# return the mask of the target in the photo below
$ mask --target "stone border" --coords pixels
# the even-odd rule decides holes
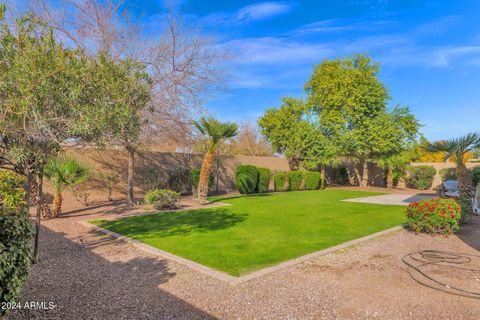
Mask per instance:
[[[94,230],[111,236],[116,239],[122,240],[133,245],[139,249],[145,252],[158,255],[162,257],[176,262],[230,284],[237,285],[257,278],[304,262],[318,257],[356,245],[369,240],[390,234],[404,229],[403,225],[394,227],[331,247],[295,258],[270,267],[267,267],[240,277],[236,277],[220,271],[215,270],[211,268],[182,257],[173,254],[154,247],[137,240],[125,236],[97,226],[85,221],[78,221],[81,225]]]

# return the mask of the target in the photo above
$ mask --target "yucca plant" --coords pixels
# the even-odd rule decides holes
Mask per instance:
[[[49,160],[45,166],[44,175],[49,180],[55,191],[52,212],[52,216],[55,217],[61,213],[63,199],[62,194],[65,188],[74,186],[84,182],[89,178],[91,170],[91,166],[88,162],[80,160],[73,156],[61,156]]]
[[[428,142],[423,145],[424,150],[428,152],[441,152],[444,156],[445,161],[453,160],[456,164],[456,175],[458,183],[460,199],[461,198],[471,204],[471,200],[473,195],[473,190],[470,173],[466,166],[466,162],[473,157],[473,156],[477,151],[480,145],[480,134],[476,133],[470,133],[461,137],[448,140],[443,140],[430,143]]]
[[[203,117],[198,121],[194,121],[193,124],[197,129],[207,140],[207,145],[204,158],[202,164],[198,186],[198,201],[202,204],[207,203],[208,185],[209,178],[212,168],[215,153],[220,145],[228,139],[233,137],[237,134],[238,126],[233,123],[223,123],[211,117],[207,118]]]

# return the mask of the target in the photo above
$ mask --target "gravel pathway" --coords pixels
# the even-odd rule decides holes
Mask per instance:
[[[131,210],[120,207],[99,206],[86,211],[78,210],[65,217],[43,222],[40,262],[32,268],[30,276],[23,291],[22,302],[37,301],[53,302],[56,306],[50,310],[37,310],[29,309],[15,310],[9,315],[8,320],[25,319],[209,319],[213,318],[232,319],[402,319],[411,318],[434,319],[480,319],[480,300],[455,296],[420,286],[410,278],[401,259],[405,254],[422,249],[438,249],[478,254],[480,247],[480,220],[477,216],[457,235],[446,238],[438,236],[417,235],[402,231],[284,269],[236,286],[230,285],[181,265],[141,251],[129,244],[91,231],[76,221],[100,217],[111,217],[132,214]],[[476,285],[480,291],[480,283]]]

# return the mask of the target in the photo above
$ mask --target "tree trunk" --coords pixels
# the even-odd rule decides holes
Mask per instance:
[[[32,203],[31,199],[32,197],[32,186],[34,178],[34,177],[33,173],[31,169],[27,168],[26,172],[27,178],[25,185],[25,197],[27,210],[29,211]]]
[[[367,187],[368,185],[368,163],[366,160],[361,160],[362,170],[363,168],[360,182],[360,187]]]
[[[456,174],[458,183],[459,193],[459,197],[468,203],[470,207],[470,212],[474,211],[473,210],[472,205],[473,190],[470,173],[468,169],[466,168],[465,164],[461,163],[462,164],[457,164],[456,170]]]
[[[321,184],[321,189],[322,188],[326,187],[326,167],[325,165],[321,165],[320,172],[321,179],[321,183],[323,182],[323,187]]]
[[[133,205],[134,203],[134,176],[135,156],[135,150],[131,149],[127,149],[129,154],[128,164],[127,181],[127,204],[129,205]]]
[[[354,181],[356,185],[357,183],[359,187],[360,186],[362,178],[362,177],[359,170],[358,165],[355,163],[354,162],[352,166],[356,181]]]
[[[54,196],[52,213],[53,217],[57,217],[61,212],[62,206],[62,201],[63,201],[61,192],[55,192]]]
[[[387,188],[388,190],[392,190],[393,188],[393,172],[391,168],[389,166],[387,169]]]
[[[35,231],[35,239],[34,246],[33,263],[38,263],[39,245],[40,222],[42,211],[43,187],[43,165],[40,165],[37,178],[36,199],[36,208]]]
[[[198,200],[200,204],[206,204],[208,203],[207,199],[208,193],[208,186],[209,178],[212,167],[214,154],[211,152],[207,152],[204,157],[202,165],[199,179],[198,190]]]

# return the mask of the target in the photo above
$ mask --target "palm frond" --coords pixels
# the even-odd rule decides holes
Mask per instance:
[[[438,141],[432,143],[428,142],[423,144],[422,147],[425,151],[430,152],[441,152],[444,154],[445,160],[451,159],[459,163],[464,163],[470,155],[476,152],[480,146],[480,134],[476,133],[470,133],[461,137]]]

